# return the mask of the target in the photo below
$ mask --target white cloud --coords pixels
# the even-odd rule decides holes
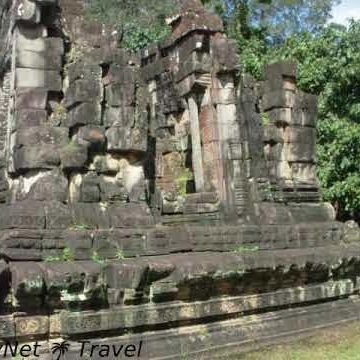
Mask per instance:
[[[360,19],[360,5],[359,0],[343,0],[342,3],[334,8],[332,13],[333,17],[330,21],[346,25],[347,24],[349,19],[352,18],[356,19]]]

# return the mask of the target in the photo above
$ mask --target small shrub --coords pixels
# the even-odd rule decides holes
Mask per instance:
[[[75,261],[75,255],[73,250],[67,247],[65,248],[64,248],[62,253],[61,256],[51,256],[53,255],[48,256],[43,260],[46,262],[70,262]]]
[[[261,115],[262,122],[263,126],[267,126],[270,125],[271,121],[270,116],[266,113],[262,112]]]
[[[108,261],[108,259],[107,259],[102,256],[96,251],[94,251],[92,257],[92,259],[93,261],[103,265],[104,263],[105,265]]]
[[[260,247],[258,246],[242,245],[238,245],[234,250],[235,253],[241,253],[256,252],[260,250]]]
[[[118,249],[116,254],[116,258],[117,260],[121,260],[125,259],[125,257],[124,252],[120,249]]]
[[[58,256],[49,256],[45,257],[44,261],[47,262],[58,262],[62,261],[60,257]]]
[[[63,249],[62,259],[63,261],[70,262],[75,260],[75,255],[73,250],[67,247]]]
[[[70,229],[73,230],[92,230],[92,227],[90,225],[84,224],[75,224],[71,225]]]

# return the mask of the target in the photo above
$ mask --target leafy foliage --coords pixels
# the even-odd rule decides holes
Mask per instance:
[[[217,12],[223,19],[225,23],[228,35],[237,40],[239,49],[241,54],[241,61],[244,71],[253,74],[257,77],[261,76],[262,70],[267,58],[267,54],[275,44],[283,44],[288,38],[300,35],[306,32],[312,34],[320,34],[331,15],[331,8],[341,0],[203,0],[203,3],[210,9]]]
[[[138,50],[153,42],[158,41],[165,37],[169,34],[169,29],[165,23],[165,18],[174,11],[176,4],[176,0],[163,0],[165,1],[151,0],[88,0],[87,13],[89,17],[97,20],[108,25],[112,25],[117,29],[119,40],[122,46],[132,50]]]
[[[75,255],[73,250],[67,247],[65,248],[64,248],[62,253],[61,256],[48,256],[43,260],[46,262],[73,262],[75,259]]]

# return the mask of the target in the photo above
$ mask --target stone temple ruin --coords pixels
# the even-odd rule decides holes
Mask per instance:
[[[335,221],[332,205],[323,202],[316,174],[315,141],[316,97],[302,92],[296,86],[296,64],[278,63],[267,66],[265,82],[257,82],[249,76],[239,77],[239,59],[235,43],[224,35],[222,22],[218,17],[205,11],[198,1],[184,1],[180,12],[169,20],[173,30],[169,38],[134,55],[118,47],[112,33],[101,25],[84,20],[83,0],[1,0],[0,6],[0,341],[41,342],[43,358],[49,358],[52,343],[66,340],[72,345],[66,358],[77,359],[81,339],[90,339],[95,345],[143,342],[142,359],[170,359],[201,356],[210,359],[259,344],[360,317],[360,261],[359,232]]]

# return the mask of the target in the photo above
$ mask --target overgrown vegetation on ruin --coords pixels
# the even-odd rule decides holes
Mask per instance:
[[[323,187],[325,200],[332,202],[337,210],[339,219],[346,220],[351,218],[360,219],[360,137],[360,77],[358,69],[360,65],[360,22],[353,21],[348,28],[337,24],[328,24],[331,17],[331,9],[339,0],[316,0],[312,1],[288,0],[202,0],[207,6],[222,16],[229,36],[237,40],[241,58],[242,72],[250,73],[257,78],[261,78],[264,65],[282,59],[296,60],[299,64],[299,85],[302,90],[320,95],[320,108],[318,122],[318,145],[319,177]],[[169,31],[163,19],[176,10],[178,2],[174,0],[157,1],[99,0],[91,0],[88,10],[89,15],[109,24],[116,25],[120,42],[127,48],[137,50],[154,41],[161,40]]]

